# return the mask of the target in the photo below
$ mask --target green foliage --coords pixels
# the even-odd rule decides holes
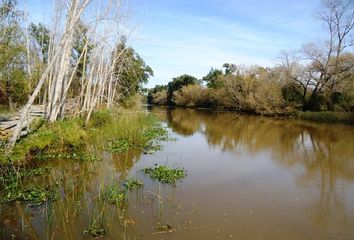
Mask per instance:
[[[168,96],[167,90],[161,90],[161,91],[154,93],[150,93],[152,94],[148,95],[148,103],[151,104],[162,105],[166,105],[168,104],[167,100],[167,96]]]
[[[139,180],[135,178],[131,178],[126,180],[125,180],[121,186],[118,184],[114,184],[109,186],[105,188],[104,193],[104,198],[110,203],[122,208],[127,206],[128,202],[128,196],[130,191],[136,190],[142,187],[143,187],[143,183]]]
[[[126,46],[126,41],[124,37],[119,44],[118,43],[114,52],[114,56],[116,59],[114,68],[114,72],[115,76],[119,79],[119,88],[118,90],[122,95],[121,101],[124,101],[128,97],[132,96],[138,93],[144,83],[147,83],[148,79],[153,75],[153,71],[135,51],[132,47]]]
[[[157,122],[156,118],[151,115],[147,116],[141,117],[132,116],[128,119],[123,117],[118,118],[110,124],[107,128],[103,130],[104,134],[108,139],[108,143],[106,149],[112,152],[121,153],[133,149],[141,149],[147,151],[151,151],[155,147],[157,142],[161,141],[165,141],[168,139],[167,135],[167,131],[159,124]]]
[[[147,102],[150,104],[154,104],[165,105],[167,104],[167,86],[165,85],[157,85],[153,88],[148,90]]]
[[[106,233],[106,232],[103,226],[101,225],[91,224],[89,228],[85,230],[84,229],[84,234],[89,234],[91,237],[96,238],[103,237]]]
[[[112,185],[112,186],[107,187],[105,191],[105,199],[111,204],[113,204],[120,207],[125,207],[127,204],[128,197],[125,189],[120,187],[116,185]]]
[[[237,69],[237,66],[235,64],[229,63],[224,63],[223,66],[224,69],[225,67],[225,75],[227,75],[231,74],[236,73]]]
[[[156,165],[152,168],[145,168],[144,167],[143,172],[148,175],[153,179],[155,179],[162,183],[170,184],[174,184],[179,180],[185,177],[186,175],[185,170],[181,168],[172,169],[166,166],[162,166]]]
[[[21,183],[28,178],[45,174],[49,170],[46,168],[41,168],[27,169],[21,168],[15,171],[15,167],[9,164],[7,165],[3,165],[0,169],[0,203],[8,203],[16,201],[28,203],[32,205],[40,205],[44,203],[55,199],[55,192],[47,187],[32,187],[24,188]]]
[[[285,84],[281,89],[284,100],[288,102],[288,103],[301,104],[303,103],[303,91],[299,85],[292,83],[287,83],[289,84]]]
[[[41,126],[37,131],[22,139],[16,144],[11,154],[9,155],[0,155],[0,163],[13,162],[18,162],[23,161],[26,159],[35,157],[46,152],[53,152],[55,153],[63,151],[73,151],[79,152],[85,145],[87,137],[87,133],[83,126],[83,121],[78,118],[61,121],[54,123]]]
[[[31,23],[29,27],[29,32],[32,37],[35,41],[36,45],[40,50],[42,62],[46,64],[48,60],[48,55],[50,40],[50,32],[46,26],[41,23],[40,23],[37,25],[33,23]]]
[[[108,110],[103,110],[95,112],[94,112],[91,117],[88,126],[89,128],[93,127],[94,128],[101,128],[108,125],[113,119],[112,112]]]
[[[0,5],[0,79],[0,104],[7,104],[11,108],[13,108],[13,102],[23,103],[26,99],[29,92],[28,85],[25,72],[26,56],[24,36],[21,27],[21,20],[22,13],[16,9],[16,1],[12,0],[4,0]]]
[[[133,178],[126,180],[123,184],[124,190],[125,188],[128,192],[129,191],[135,190],[141,188],[144,184],[139,180],[135,178]]]
[[[307,111],[322,111],[327,110],[327,108],[326,99],[324,95],[320,93],[316,93],[318,94],[311,94],[311,95],[307,100],[306,98],[305,102],[303,106],[303,109]]]
[[[115,139],[109,142],[108,150],[112,152],[119,153],[127,151],[133,147],[134,147],[134,145],[130,143],[128,139],[125,138],[121,139]]]
[[[222,82],[218,81],[218,77],[224,73],[221,70],[212,68],[207,75],[202,78],[202,80],[206,82],[208,88],[217,88],[222,87]]]
[[[283,94],[279,80],[279,74],[275,69],[256,67],[241,69],[232,64],[225,64],[225,75],[221,70],[215,69],[211,69],[208,75],[202,79],[207,82],[208,88],[201,86],[196,78],[186,75],[174,79],[168,83],[168,90],[167,99],[171,98],[171,92],[173,92],[173,97],[171,101],[176,105],[186,107],[190,107],[215,108],[270,115],[287,115],[293,111],[291,104],[287,106],[283,95],[289,95],[285,87]],[[153,99],[156,97],[153,94]]]
[[[168,224],[164,224],[158,223],[155,225],[155,230],[161,232],[168,232],[172,231],[172,225]]]
[[[15,189],[11,191],[2,194],[0,199],[0,203],[8,203],[13,202],[15,201],[28,203],[32,205],[40,205],[48,201],[49,201],[55,200],[55,194],[52,190],[45,188],[33,187],[25,190]]]
[[[35,159],[38,160],[49,160],[53,159],[70,160],[75,160],[85,162],[93,162],[100,161],[103,159],[89,153],[85,153],[81,151],[72,151],[67,153],[63,152],[58,152],[60,153],[55,152],[55,150],[51,150],[53,151],[46,151],[35,156]]]
[[[208,107],[211,105],[209,95],[209,90],[202,86],[198,85],[188,85],[183,87],[178,91],[174,93],[173,101],[175,102],[177,106],[196,107]]]
[[[194,77],[186,74],[185,74],[175,78],[174,77],[172,81],[168,83],[167,88],[168,88],[167,93],[167,101],[169,105],[173,105],[175,104],[173,101],[173,96],[174,92],[179,90],[184,86],[196,84],[198,84],[200,83],[197,78]]]

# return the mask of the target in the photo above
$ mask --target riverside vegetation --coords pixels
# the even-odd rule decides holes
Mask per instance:
[[[87,147],[96,142],[102,143],[97,148],[102,151],[105,150],[115,152],[125,152],[134,149],[142,151],[152,151],[158,143],[158,141],[167,140],[167,132],[159,123],[153,115],[142,115],[138,114],[130,115],[124,115],[118,114],[115,117],[110,111],[101,111],[94,114],[89,123],[89,127],[86,129],[81,118],[68,119],[51,124],[47,124],[40,126],[36,132],[28,137],[21,140],[15,147],[12,153],[9,155],[4,154],[6,148],[2,147],[0,166],[1,173],[0,178],[0,184],[2,187],[0,200],[3,202],[21,201],[35,204],[39,204],[55,198],[55,194],[46,186],[40,187],[23,188],[22,182],[24,182],[31,177],[45,174],[46,169],[33,167],[39,165],[43,162],[50,161],[56,159],[75,161],[91,162],[101,160]],[[138,180],[131,179],[124,183],[124,190],[132,190],[142,185]],[[118,193],[111,191],[110,200],[121,197]],[[124,196],[126,191],[120,191]],[[124,148],[121,147],[124,142]]]
[[[149,91],[148,99],[151,104],[200,108],[206,108],[223,109],[262,115],[279,116],[293,116],[302,119],[330,122],[354,123],[354,60],[352,35],[354,27],[354,6],[353,1],[339,0],[324,1],[316,13],[317,18],[324,27],[324,37],[305,43],[301,49],[280,52],[278,62],[274,67],[265,67],[257,65],[249,66],[226,63],[220,68],[213,68],[201,79],[185,74],[174,78],[166,85],[158,85]]]

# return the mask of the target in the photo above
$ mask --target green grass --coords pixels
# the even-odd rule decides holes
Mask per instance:
[[[115,115],[108,111],[103,111],[94,114],[89,124],[85,127],[82,118],[77,118],[69,119],[50,124],[44,124],[34,133],[25,138],[21,139],[16,145],[11,154],[6,155],[4,146],[0,147],[0,202],[7,202],[18,201],[31,203],[36,205],[54,199],[55,194],[47,186],[24,187],[22,183],[25,179],[42,174],[46,170],[29,168],[28,172],[19,166],[25,163],[30,162],[36,163],[41,161],[54,159],[67,160],[91,161],[103,160],[94,155],[92,151],[109,150],[113,152],[123,152],[132,149],[143,151],[155,148],[158,141],[167,140],[167,132],[153,115],[137,114],[121,114]],[[106,189],[106,198],[110,203],[124,207],[127,202],[128,193],[143,186],[142,182],[136,179],[129,179],[120,186],[111,186]]]
[[[317,122],[328,123],[337,123],[350,124],[354,124],[354,113],[340,112],[299,112],[295,115],[297,119],[305,120]]]
[[[123,183],[123,187],[128,191],[130,191],[138,189],[142,187],[143,185],[143,183],[139,180],[135,178],[132,178],[127,180]]]
[[[180,168],[172,169],[166,166],[162,166],[156,165],[152,168],[144,168],[143,171],[146,175],[148,175],[153,179],[155,179],[162,183],[171,184],[176,184],[177,181],[185,177],[186,173],[184,169]]]
[[[88,234],[92,237],[96,239],[97,238],[103,237],[106,233],[106,232],[103,226],[99,225],[91,225],[88,229],[84,230],[84,234]]]
[[[110,185],[112,186],[108,186],[105,191],[105,199],[111,204],[121,207],[125,207],[127,204],[128,197],[127,193],[125,189],[120,187],[116,185]]]
[[[15,169],[14,166],[9,165],[3,166],[0,170],[0,203],[8,203],[16,201],[28,203],[32,205],[40,205],[48,201],[54,200],[56,196],[54,191],[48,187],[35,186],[27,187],[23,187],[23,182],[31,177],[37,176],[45,174],[48,170],[47,168],[21,169]]]
[[[135,114],[121,114],[115,115],[109,111],[105,110],[94,113],[87,127],[84,126],[84,121],[80,118],[76,118],[68,119],[49,124],[44,124],[34,133],[25,138],[21,139],[16,145],[11,154],[6,154],[4,145],[0,145],[0,164],[13,163],[19,163],[26,160],[39,159],[49,159],[54,158],[90,161],[98,160],[98,158],[87,152],[87,146],[91,144],[97,146],[101,145],[99,150],[106,150],[111,152],[120,153],[133,149],[139,149],[149,152],[155,151],[159,148],[156,142],[167,139],[167,131],[159,124],[157,119],[153,115]]]
[[[30,160],[36,156],[44,152],[64,152],[74,150],[79,150],[84,146],[87,139],[87,133],[84,129],[82,120],[78,118],[66,120],[50,124],[46,124],[40,127],[35,133],[31,134],[27,137],[20,140],[15,146],[11,154],[5,154],[5,149],[3,146],[0,150],[1,153],[0,158],[0,163],[5,164],[9,162],[16,163],[27,160]]]
[[[104,193],[104,199],[106,199],[109,203],[117,206],[122,208],[126,207],[128,202],[129,192],[136,190],[142,187],[143,187],[143,183],[139,180],[135,178],[131,178],[126,180],[125,180],[122,185],[116,184],[111,185],[106,187]]]
[[[129,114],[125,115],[123,114],[115,117],[109,123],[101,124],[94,124],[102,126],[99,128],[93,128],[90,135],[95,142],[99,142],[104,144],[103,149],[110,152],[117,153],[121,153],[130,150],[141,150],[146,151],[156,149],[157,142],[163,141],[168,139],[167,132],[153,115],[135,114]],[[93,121],[98,122],[94,115]],[[99,122],[105,122],[101,120]]]

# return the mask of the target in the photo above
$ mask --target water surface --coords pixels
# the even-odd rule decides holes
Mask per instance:
[[[99,153],[104,157],[104,161],[95,163],[79,163],[56,161],[49,163],[52,169],[49,175],[35,179],[40,182],[50,182],[61,181],[61,198],[52,204],[31,209],[21,204],[2,205],[0,211],[2,235],[9,238],[12,233],[19,239],[85,239],[89,237],[82,232],[94,221],[101,222],[107,230],[106,239],[169,239],[173,240],[222,239],[354,239],[354,126],[315,124],[301,121],[281,120],[252,116],[242,116],[232,113],[201,110],[154,108],[149,110],[158,116],[168,128],[172,141],[163,143],[163,149],[151,155],[144,155],[140,152],[130,152],[122,154]],[[131,193],[129,206],[125,211],[104,203],[99,197],[102,187],[117,179],[124,179],[131,176],[137,177],[145,182],[144,189]],[[171,167],[184,167],[188,176],[175,186],[160,184],[143,175],[140,169],[162,163]],[[172,225],[172,231],[168,233],[157,231],[155,227],[158,223]]]

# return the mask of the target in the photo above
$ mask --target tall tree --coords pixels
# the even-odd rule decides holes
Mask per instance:
[[[211,69],[207,75],[202,78],[203,81],[206,82],[208,88],[217,88],[222,86],[222,84],[219,80],[218,82],[218,77],[224,73],[221,70],[212,68]]]
[[[288,75],[295,83],[300,85],[303,89],[304,110],[320,110],[322,104],[326,103],[330,107],[330,97],[335,91],[340,84],[351,76],[351,70],[354,66],[354,62],[348,56],[348,49],[353,46],[353,40],[352,36],[354,25],[354,2],[351,0],[323,0],[317,16],[324,25],[327,33],[327,39],[324,41],[311,42],[304,45],[302,51],[302,58],[306,59],[306,64],[300,70],[295,63],[288,60],[295,60],[289,57],[283,58],[283,62]],[[297,68],[298,71],[292,71]]]
[[[132,47],[128,47],[124,37],[117,45],[115,52],[116,54],[116,58],[115,62],[114,73],[118,81],[118,85],[117,86],[121,95],[120,99],[123,101],[127,98],[136,94],[142,88],[143,84],[146,84],[149,78],[153,75],[153,71],[151,67],[147,65],[141,57],[135,51]]]
[[[1,104],[8,104],[10,108],[14,108],[14,102],[23,103],[27,97],[28,91],[28,86],[26,80],[26,50],[24,38],[22,30],[20,26],[23,14],[15,8],[17,3],[15,0],[3,0],[0,6],[0,98]]]

